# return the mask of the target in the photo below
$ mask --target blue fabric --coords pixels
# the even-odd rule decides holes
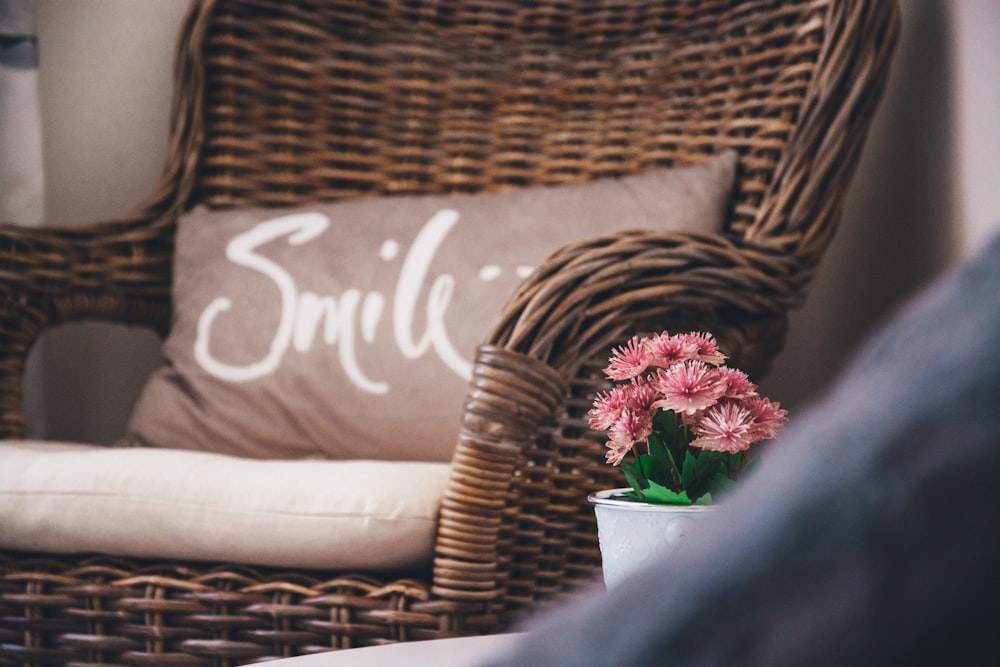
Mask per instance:
[[[759,467],[669,559],[645,570],[608,594],[598,590],[573,605],[536,620],[516,651],[494,665],[589,667],[656,665],[695,667],[706,665],[1000,665],[1000,418],[1000,239],[996,239],[978,258],[926,288],[869,341],[823,399],[792,420],[784,436],[764,456]]]

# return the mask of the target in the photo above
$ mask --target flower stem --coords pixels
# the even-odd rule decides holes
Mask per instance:
[[[737,479],[741,477],[749,461],[748,453],[745,451],[740,452],[740,460],[739,465],[736,472],[736,477]]]

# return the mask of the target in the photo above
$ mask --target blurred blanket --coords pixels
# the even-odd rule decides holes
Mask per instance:
[[[942,278],[912,300],[868,342],[822,400],[794,419],[757,468],[670,558],[646,570],[609,593],[595,591],[580,602],[536,620],[519,647],[497,665],[588,667],[675,665],[679,667],[758,665],[998,665],[1000,656],[1000,239],[996,239],[979,257]]]

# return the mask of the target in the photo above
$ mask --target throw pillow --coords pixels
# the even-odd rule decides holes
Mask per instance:
[[[448,461],[455,445],[473,354],[519,282],[554,249],[574,240],[629,228],[718,231],[724,222],[734,181],[736,154],[728,151],[696,165],[574,185],[528,188],[500,193],[451,196],[404,196],[321,204],[288,209],[195,210],[178,220],[174,271],[174,320],[164,347],[167,364],[150,378],[135,408],[126,438],[131,445],[192,449],[263,458],[308,457]]]

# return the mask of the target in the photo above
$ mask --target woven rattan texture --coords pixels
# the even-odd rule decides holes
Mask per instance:
[[[827,29],[827,3],[636,0],[617,4],[591,0],[568,3],[473,0],[467,2],[299,3],[284,10],[293,20],[260,21],[260,15],[276,14],[275,2],[250,1],[223,6],[206,30],[203,68],[206,79],[204,143],[196,199],[214,206],[296,203],[369,194],[472,191],[538,183],[572,182],[699,160],[727,145],[741,150],[743,173],[731,228],[739,235],[758,222],[769,237],[790,221],[785,215],[762,220],[759,211],[799,119]]]
[[[235,664],[373,644],[441,638],[493,628],[496,618],[481,616],[482,605],[431,599],[426,584],[417,579],[401,579],[388,584],[371,577],[357,575],[328,578],[311,574],[175,563],[168,565],[101,557],[87,559],[40,557],[21,561],[18,573],[5,576],[0,603],[4,664],[49,664],[71,660],[101,664],[149,664],[194,665]],[[442,623],[443,618],[451,618],[461,625],[452,626]],[[21,609],[30,609],[32,613],[20,618]],[[9,563],[0,555],[0,567]]]
[[[887,75],[899,18],[891,0],[370,0],[203,0],[194,3],[179,44],[174,129],[162,180],[146,202],[124,218],[81,228],[0,228],[0,436],[22,435],[21,384],[26,353],[43,330],[66,321],[90,317],[146,325],[162,333],[169,327],[171,254],[177,215],[194,206],[276,205],[410,193],[470,192],[593,179],[694,162],[726,147],[740,153],[738,183],[725,233],[715,235],[642,231],[581,240],[555,253],[511,296],[477,360],[438,530],[432,570],[413,574],[279,573],[221,564],[158,563],[11,553],[0,554],[0,664],[228,665],[331,648],[497,631],[519,615],[563,599],[599,574],[599,555],[588,491],[621,484],[585,418],[609,347],[636,331],[709,329],[740,367],[759,379],[783,344],[787,312],[801,303],[840,216],[846,190]]]

